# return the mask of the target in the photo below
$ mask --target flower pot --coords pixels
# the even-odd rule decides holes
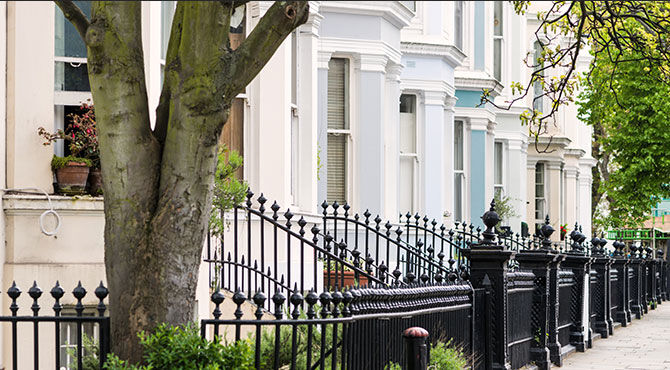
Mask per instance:
[[[88,177],[89,190],[89,194],[94,195],[92,196],[97,196],[102,194],[102,183],[101,170],[97,168],[91,168]]]
[[[63,194],[72,195],[84,194],[89,173],[89,169],[88,164],[76,162],[68,162],[66,166],[56,170],[56,176],[58,187],[58,191]]]
[[[331,289],[334,289],[336,285],[340,290],[343,288],[354,286],[356,281],[354,271],[335,271],[323,270],[324,277],[324,286]],[[365,276],[359,273],[359,286],[363,285],[368,283],[368,278]],[[330,284],[328,284],[329,280],[330,276]],[[337,275],[337,281],[335,280]]]

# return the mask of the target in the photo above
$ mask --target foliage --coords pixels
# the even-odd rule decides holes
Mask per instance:
[[[430,350],[430,364],[429,368],[437,370],[458,370],[467,368],[468,362],[466,356],[461,348],[452,345],[452,341],[449,340],[445,342],[438,341]]]
[[[219,150],[214,182],[213,197],[212,203],[213,207],[209,221],[210,229],[214,235],[222,235],[224,230],[223,215],[226,211],[231,209],[235,206],[240,204],[244,201],[248,186],[244,181],[240,181],[235,176],[235,172],[243,165],[243,158],[235,151],[222,146]]]
[[[398,363],[394,362],[389,362],[389,363],[385,365],[384,370],[402,370],[402,368]]]
[[[647,217],[649,212],[661,198],[670,196],[670,188],[667,181],[670,176],[670,158],[667,154],[667,149],[670,145],[670,132],[667,125],[667,118],[670,114],[670,86],[658,82],[664,78],[662,69],[658,67],[651,68],[644,64],[624,63],[613,62],[607,55],[595,55],[594,66],[585,90],[580,96],[579,118],[594,126],[594,157],[600,160],[599,170],[600,184],[595,190],[598,196],[593,199],[596,204],[602,195],[607,204],[605,212],[596,212],[596,224],[604,228],[613,227],[636,226]],[[644,58],[641,54],[624,50],[614,57],[627,59]]]
[[[143,332],[139,334],[141,344],[144,350],[144,365],[134,365],[120,359],[112,354],[105,364],[105,369],[116,370],[183,369],[205,369],[209,370],[220,369],[253,369],[253,347],[250,341],[242,340],[226,346],[219,341],[210,341],[201,337],[195,324],[191,322],[185,326],[171,326],[164,323],[158,326],[153,334],[148,335]]]
[[[54,155],[51,162],[51,167],[53,171],[66,167],[70,162],[83,163],[90,167],[94,164],[90,159],[85,158],[81,158],[73,156],[63,157],[59,157]]]
[[[99,343],[94,339],[83,333],[82,338],[83,355],[82,358],[82,370],[98,370],[100,365],[98,356],[99,352]],[[77,349],[71,347],[66,350],[68,354],[72,359],[72,361],[69,365],[70,370],[78,370],[77,361]]]
[[[83,103],[80,108],[81,114],[70,113],[67,117],[72,120],[64,130],[59,130],[55,133],[51,133],[42,127],[38,127],[38,135],[42,136],[45,140],[44,145],[48,145],[57,140],[63,139],[68,143],[68,147],[73,157],[79,157],[89,159],[92,163],[91,167],[100,168],[98,137],[94,109],[93,105],[88,105],[87,103]]]
[[[513,205],[511,203],[513,199],[508,196],[503,196],[501,193],[497,192],[494,195],[495,206],[495,210],[499,217],[500,217],[501,223],[504,222],[509,221],[509,219],[515,217],[519,217]]]

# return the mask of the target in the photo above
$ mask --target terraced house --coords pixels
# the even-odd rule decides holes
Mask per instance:
[[[591,129],[576,118],[576,108],[571,105],[561,109],[549,133],[530,138],[518,115],[528,108],[546,109],[549,102],[532,103],[532,94],[509,109],[479,103],[483,89],[491,90],[497,106],[504,106],[512,98],[510,83],[527,81],[532,69],[522,61],[536,56],[536,8],[524,15],[515,14],[511,4],[503,1],[311,1],[309,20],[289,36],[254,81],[237,97],[220,142],[243,155],[244,165],[238,173],[254,193],[252,209],[262,192],[268,213],[273,200],[284,209],[291,208],[294,226],[302,216],[307,226],[335,223],[337,229],[338,217],[325,219],[322,204],[336,202],[351,217],[355,214],[384,231],[425,218],[447,228],[464,224],[484,227],[480,217],[496,194],[507,201],[512,210],[502,222],[514,232],[534,232],[548,214],[554,228],[579,221],[585,235],[591,235]],[[37,134],[41,126],[51,131],[67,127],[78,107],[92,98],[88,83],[86,49],[75,30],[52,2],[0,2],[0,185],[3,187],[0,237],[5,242],[0,253],[1,288],[6,289],[14,280],[26,292],[33,281],[57,281],[69,292],[81,280],[84,287],[94,287],[106,279],[103,264],[103,197],[55,195],[54,175],[50,167],[53,154],[68,154],[68,146],[56,141],[51,147]],[[302,290],[327,285],[328,278],[313,272],[328,262],[297,252],[302,245],[281,234],[272,252],[257,244],[271,233],[263,227],[263,217],[253,222],[251,213],[237,212],[225,216],[231,231],[222,238],[235,239],[234,262],[249,268],[232,274],[250,287],[257,270],[278,281],[284,274],[285,284],[299,284]],[[158,105],[169,32],[175,1],[143,2],[143,34],[148,99],[153,108]],[[231,48],[243,40],[271,4],[269,1],[251,1],[236,10],[231,25]],[[58,338],[42,337],[45,347],[60,344],[60,364],[44,358],[43,368],[72,366],[68,349],[78,345],[74,326]],[[200,317],[208,317],[211,284],[221,278],[211,264],[202,264],[198,300]],[[2,326],[0,366],[9,367],[12,358],[11,326]],[[389,273],[400,264],[400,252],[377,252],[375,265],[383,259]],[[19,347],[19,359],[33,355],[29,327],[18,327],[27,344]],[[232,252],[232,241],[225,250],[204,246],[203,258],[213,261]],[[94,315],[98,301],[91,291],[84,298],[84,315]],[[358,240],[352,226],[334,239]],[[27,315],[32,300],[25,294],[17,299]],[[9,314],[10,299],[4,294],[0,303],[4,314]],[[64,310],[74,310],[75,300],[63,300]],[[77,2],[85,12],[90,11],[89,1]],[[95,337],[97,328],[86,326],[85,332]],[[585,54],[579,64],[585,69],[590,61]],[[287,265],[300,262],[303,269],[292,269]],[[418,229],[405,235],[418,238]],[[261,266],[252,272],[252,259]],[[251,237],[265,230],[265,237]]]

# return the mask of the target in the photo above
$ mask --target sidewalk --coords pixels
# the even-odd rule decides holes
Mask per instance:
[[[583,353],[574,353],[564,360],[564,365],[559,369],[600,369],[604,370],[627,369],[645,370],[670,369],[670,302],[665,302],[658,306],[656,310],[652,310],[640,320],[634,319],[626,328],[620,327],[614,330],[614,335],[606,339],[600,339],[595,341],[592,348]]]

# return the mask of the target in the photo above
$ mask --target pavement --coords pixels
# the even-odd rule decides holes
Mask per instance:
[[[633,318],[632,322],[626,327],[619,327],[614,330],[614,335],[604,339],[599,339],[593,342],[593,347],[582,353],[576,352],[564,359],[563,366],[555,369],[577,370],[600,369],[617,370],[621,369],[632,370],[649,370],[670,369],[670,301],[665,301],[654,310],[652,310],[640,320]]]

